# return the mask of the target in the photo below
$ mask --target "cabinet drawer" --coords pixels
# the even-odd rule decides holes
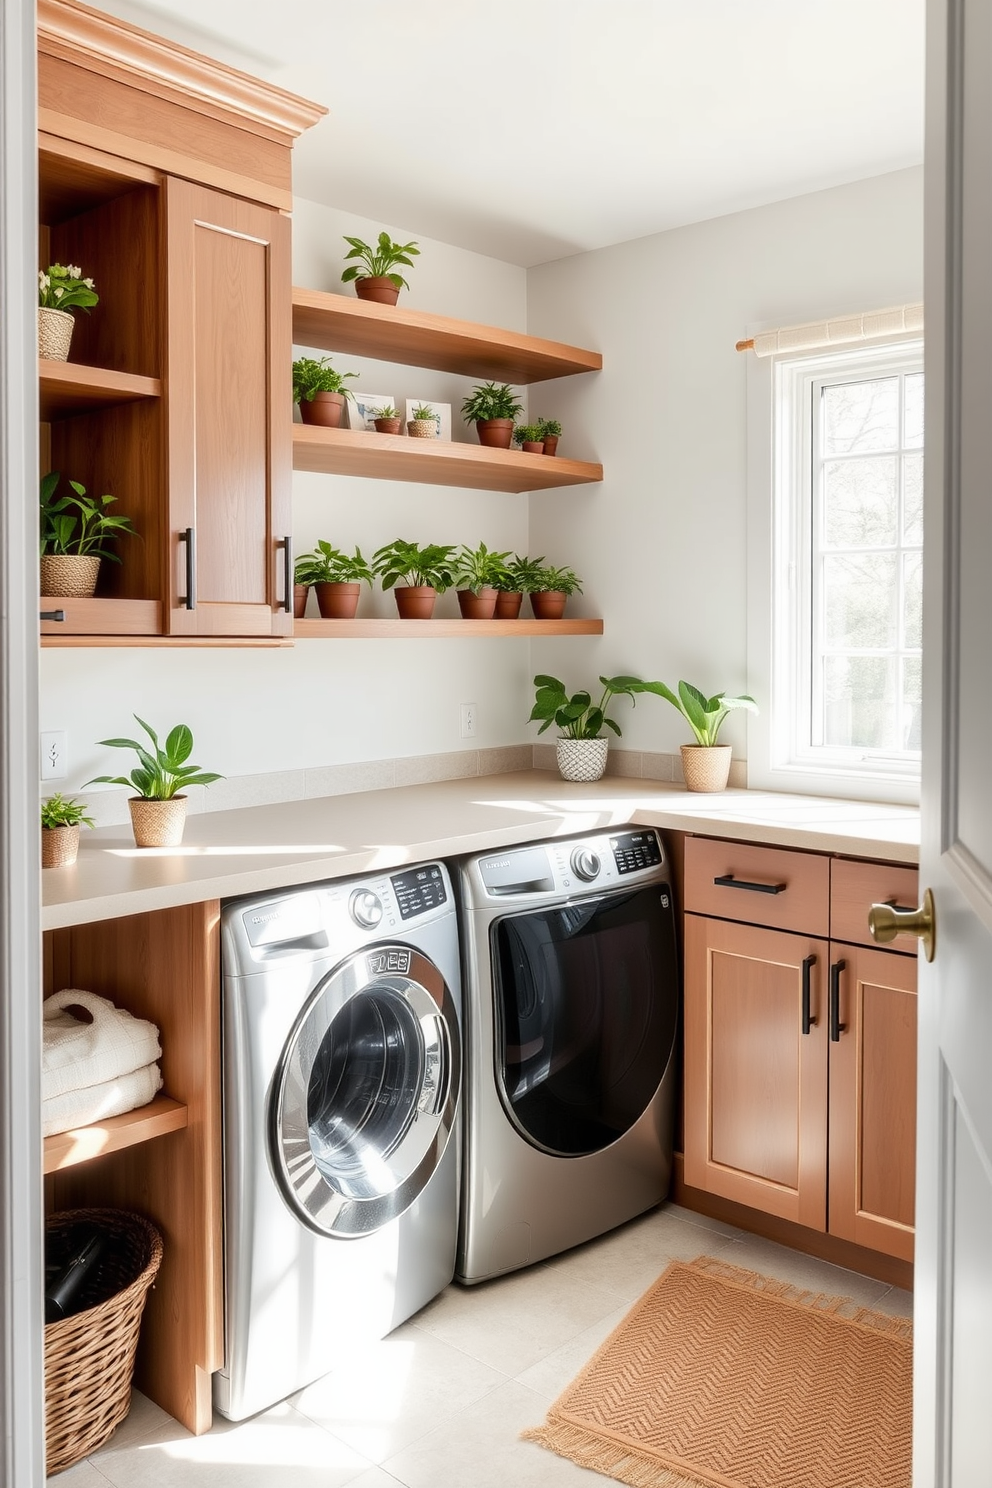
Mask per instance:
[[[829,934],[829,860],[826,856],[690,836],[685,843],[685,872],[684,907],[686,911],[823,937]]]
[[[918,902],[918,870],[914,867],[835,859],[831,866],[830,911],[830,934],[833,939],[868,946],[874,945],[868,929],[867,916],[871,904],[893,901],[900,907],[915,908]],[[915,936],[905,934],[897,937],[888,948],[916,954],[917,947]]]

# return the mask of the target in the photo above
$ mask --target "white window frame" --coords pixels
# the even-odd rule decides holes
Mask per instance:
[[[855,380],[922,371],[923,345],[921,338],[906,338],[868,345],[765,358],[748,357],[748,657],[749,691],[757,698],[762,712],[749,722],[748,783],[755,787],[909,803],[919,801],[919,759],[811,745],[800,737],[798,698],[808,707],[812,692],[811,661],[812,426],[814,389],[826,381]]]

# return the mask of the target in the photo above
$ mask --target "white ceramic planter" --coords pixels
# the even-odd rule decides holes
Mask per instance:
[[[563,779],[571,781],[594,781],[602,778],[606,767],[609,741],[605,738],[587,739],[576,739],[560,738],[557,742],[557,766]]]

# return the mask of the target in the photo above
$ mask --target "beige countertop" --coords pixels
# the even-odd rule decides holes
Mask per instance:
[[[76,865],[43,872],[43,929],[53,929],[206,900],[259,892],[534,840],[635,823],[688,832],[905,863],[918,862],[919,812],[913,807],[733,789],[717,795],[692,794],[677,785],[611,776],[591,784],[569,784],[550,772],[522,772],[190,815],[181,848],[136,850],[128,825],[84,831]]]

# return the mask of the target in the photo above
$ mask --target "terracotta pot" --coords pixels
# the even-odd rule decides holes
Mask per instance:
[[[383,434],[400,435],[402,427],[402,420],[398,417],[393,418],[376,418],[374,421],[376,431]]]
[[[43,596],[89,598],[95,594],[101,558],[92,556],[45,554],[40,559],[40,591]]]
[[[186,816],[187,798],[183,795],[178,795],[168,800],[154,800],[138,797],[129,798],[128,802],[136,847],[169,847],[179,845],[182,840]]]
[[[522,604],[523,598],[522,592],[514,591],[498,591],[495,608],[495,619],[518,619]]]
[[[727,788],[732,757],[732,745],[703,746],[695,745],[681,745],[681,752],[683,773],[687,790],[698,792],[719,792]]]
[[[76,862],[80,836],[80,828],[78,824],[49,828],[41,828],[41,867],[46,868],[69,866]]]
[[[302,584],[294,584],[293,598],[294,608],[293,612],[296,619],[302,619],[305,615],[309,590],[310,586]]]
[[[524,441],[521,447],[524,452],[539,454],[544,454],[544,446],[543,441]]]
[[[604,738],[584,739],[560,738],[557,742],[557,761],[559,772],[563,779],[574,781],[594,781],[600,779],[605,771],[608,753],[608,740]]]
[[[431,419],[414,419],[407,422],[407,433],[412,437],[432,439],[437,437],[437,426],[435,420]]]
[[[543,441],[543,453],[547,456],[555,456],[559,439],[560,436],[554,435],[546,435]]]
[[[327,582],[314,585],[320,616],[324,619],[352,619],[356,615],[361,592],[361,582]]]
[[[540,591],[530,595],[531,606],[535,618],[541,620],[550,620],[559,619],[563,616],[568,596],[562,591]]]
[[[299,404],[302,420],[305,424],[318,425],[325,427],[340,427],[345,400],[343,393],[319,392],[309,401],[301,399]]]
[[[394,591],[399,617],[406,619],[428,620],[432,617],[436,599],[436,591],[433,586],[397,586]]]
[[[513,419],[493,419],[476,421],[476,427],[480,444],[485,446],[508,449],[511,445],[514,423]]]
[[[497,592],[494,588],[485,587],[476,592],[470,589],[456,591],[462,619],[470,619],[488,620],[493,618],[497,600]]]
[[[68,358],[75,317],[69,312],[47,307],[38,307],[38,318],[39,354],[42,358],[65,362]]]
[[[387,276],[367,276],[355,280],[356,295],[361,299],[384,304],[395,305],[399,295],[399,286],[395,285]]]

